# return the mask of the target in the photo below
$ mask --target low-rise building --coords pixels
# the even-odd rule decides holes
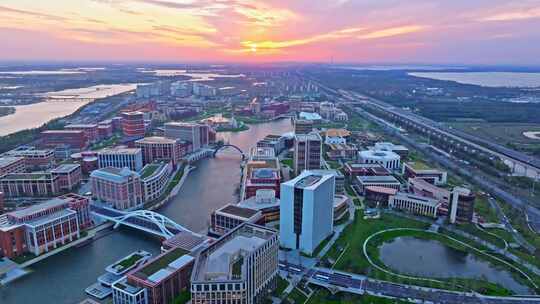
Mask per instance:
[[[4,154],[8,156],[19,157],[23,157],[24,159],[26,168],[39,168],[46,169],[52,167],[54,164],[54,150],[50,149],[37,149],[31,146],[22,146],[7,152]]]
[[[157,161],[170,161],[175,166],[180,162],[184,156],[192,151],[192,145],[186,141],[178,139],[162,137],[157,137],[146,137],[136,141],[135,145],[142,150],[143,160],[145,164],[151,163]]]
[[[341,172],[341,171],[334,169],[318,169],[314,170],[308,170],[312,173],[322,175],[327,175],[329,174],[334,176],[335,180],[335,193],[339,194],[344,193],[345,189],[345,177]]]
[[[397,195],[398,189],[376,186],[369,186],[365,188],[364,194],[366,202],[371,202],[378,205],[382,207],[387,207],[389,202],[390,196]]]
[[[346,162],[344,168],[345,174],[354,180],[358,176],[384,176],[391,175],[390,171],[379,164],[372,164],[356,163]]]
[[[49,130],[41,132],[41,142],[44,147],[49,148],[55,148],[58,146],[67,146],[74,150],[78,150],[79,151],[84,149],[88,146],[89,142],[85,132],[80,130]]]
[[[275,155],[277,155],[286,149],[285,137],[277,135],[267,135],[265,138],[257,142],[257,147],[266,147],[273,148]]]
[[[112,167],[107,167],[93,171],[90,176],[90,181],[92,185],[92,196],[96,199],[109,204],[116,209],[121,210],[132,210],[142,207],[144,201],[141,187],[141,183],[139,174],[126,168],[121,169]]]
[[[359,192],[365,195],[366,188],[371,186],[375,186],[393,189],[400,190],[401,188],[401,184],[392,174],[387,176],[357,176],[356,180],[357,188]]]
[[[409,150],[408,148],[402,145],[396,145],[390,142],[376,142],[374,146],[370,148],[371,150],[378,151],[383,151],[392,152],[398,154],[401,158],[405,158],[408,156]]]
[[[221,236],[227,233],[238,226],[244,223],[255,223],[262,224],[262,213],[257,210],[252,209],[232,204],[228,204],[212,212],[211,217],[211,233],[215,235]]]
[[[39,172],[37,173],[18,173],[8,174],[0,177],[0,191],[4,192],[6,197],[49,197],[58,194],[60,190],[59,181],[59,177],[50,173]]]
[[[338,221],[342,219],[348,214],[349,208],[349,200],[348,196],[344,195],[336,195],[334,196],[333,205],[333,218],[334,222]]]
[[[95,142],[99,140],[98,128],[98,124],[70,124],[63,127],[67,130],[79,130],[84,132],[89,142],[91,143]]]
[[[0,218],[0,250],[2,255],[9,257],[14,257],[19,256],[27,252],[37,255],[47,252],[74,240],[79,238],[81,225],[78,219],[86,217],[88,213],[88,200],[75,203],[70,199],[65,199],[61,197],[49,200],[43,203],[37,204],[27,208],[7,213]]]
[[[55,168],[50,171],[53,177],[56,176],[58,177],[58,184],[59,190],[70,191],[72,190],[80,184],[82,180],[82,172],[81,165],[77,164],[63,164]]]
[[[4,157],[0,157],[0,177],[6,174],[15,173],[21,173],[25,172],[26,167],[25,166],[25,162],[23,157],[19,157],[8,156]]]
[[[263,189],[274,190],[277,198],[280,194],[280,183],[281,179],[279,170],[272,168],[256,168],[258,169],[253,169],[247,179],[245,186],[245,193],[244,198],[246,199],[255,196],[257,191]]]
[[[443,204],[443,206],[449,206],[450,200],[450,191],[446,189],[438,187],[431,183],[423,179],[419,178],[410,178],[408,181],[411,192],[417,195],[435,198]]]
[[[112,285],[113,291],[113,304],[172,304],[177,296],[183,291],[190,287],[190,278],[195,258],[186,251],[180,248],[173,248],[163,253],[146,263],[131,271],[122,279],[116,282]]]
[[[128,148],[124,146],[117,146],[119,147],[106,148],[101,150],[97,152],[98,164],[99,168],[112,167],[118,168],[122,168],[126,167],[133,171],[140,171],[143,166],[143,156],[142,152],[140,148]]]
[[[420,178],[426,180],[426,181],[435,185],[442,185],[446,184],[447,178],[447,172],[435,169],[429,168],[420,163],[416,162],[409,162],[403,164],[403,177],[407,180],[410,178]]]
[[[294,119],[294,131],[295,135],[306,134],[308,134],[312,132],[313,130],[313,121],[307,120]]]
[[[251,224],[243,223],[200,252],[194,265],[191,280],[192,304],[216,304],[239,303],[250,304],[261,303],[276,287],[278,271],[278,254],[279,244],[277,232],[271,229]]]
[[[264,224],[272,222],[279,221],[280,211],[280,199],[276,197],[275,191],[271,190],[266,190],[262,189],[257,191],[255,196],[249,198],[241,201],[238,204],[239,207],[260,211],[264,219]]]
[[[350,145],[344,144],[327,144],[327,155],[328,159],[333,160],[342,160],[346,161],[351,160],[356,160],[357,158],[358,149],[355,147]]]
[[[367,150],[358,152],[358,159],[360,163],[373,164],[380,164],[385,168],[391,171],[395,171],[400,169],[400,156],[392,151],[376,150]]]
[[[161,162],[159,163],[153,163],[145,165],[140,174],[141,181],[143,194],[143,198],[144,202],[150,202],[155,200],[162,196],[165,191],[167,187],[169,178],[173,170],[172,164],[169,162]]]
[[[437,200],[432,198],[401,192],[399,192],[394,195],[390,196],[389,199],[388,206],[393,209],[400,210],[409,213],[436,218],[438,215],[438,210],[442,203]]]

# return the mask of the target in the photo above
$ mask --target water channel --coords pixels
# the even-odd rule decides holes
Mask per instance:
[[[412,237],[399,237],[381,245],[380,250],[380,260],[391,269],[404,273],[415,276],[435,278],[465,278],[484,279],[490,282],[501,285],[517,294],[530,294],[528,287],[521,284],[515,280],[509,272],[495,267],[487,261],[482,260],[471,254],[448,247],[437,241],[431,240],[425,240]]]
[[[5,304],[35,303],[68,304],[77,303],[87,297],[83,290],[95,281],[107,265],[137,249],[143,249],[155,254],[159,253],[160,244],[157,239],[142,232],[125,229],[120,229],[83,247],[69,250],[38,263],[31,267],[32,273],[0,288],[0,303]],[[236,152],[225,150],[214,158],[203,160],[194,165],[198,168],[191,172],[176,199],[158,211],[193,231],[200,232],[207,228],[211,211],[228,203],[237,202],[237,190],[240,180],[240,155]],[[249,130],[237,133],[218,133],[224,141],[238,146],[246,153],[260,139],[269,134],[282,134],[293,130],[290,121],[286,119],[275,122],[251,125]]]

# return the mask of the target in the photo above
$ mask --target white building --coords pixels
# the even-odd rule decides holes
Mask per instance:
[[[101,150],[98,153],[98,162],[99,168],[112,167],[118,168],[122,168],[126,167],[133,171],[140,171],[143,166],[143,159],[141,150],[142,149],[138,148],[115,147]]]
[[[394,152],[381,150],[365,150],[359,152],[359,162],[369,164],[379,164],[390,171],[394,171],[400,169],[400,156]]]
[[[208,145],[209,139],[209,128],[207,125],[194,123],[180,122],[169,122],[164,124],[165,133],[165,137],[173,139],[178,139],[191,142],[193,151],[203,148]]]
[[[191,276],[191,304],[250,304],[261,303],[275,287],[278,274],[278,255],[279,245],[277,231],[257,225],[243,223],[201,251],[196,260]]]
[[[325,144],[329,145],[332,144],[346,144],[346,140],[344,137],[338,136],[326,136],[325,139]]]
[[[297,249],[308,254],[312,254],[320,243],[332,233],[333,229],[333,207],[335,187],[335,179],[334,175],[319,175],[309,171],[305,171],[295,178],[287,182],[281,184],[280,229],[280,240],[281,246],[291,249]]]
[[[442,204],[436,199],[412,194],[401,192],[395,194],[397,195],[390,196],[389,199],[388,205],[390,208],[404,211],[410,213],[436,218],[438,209]]]

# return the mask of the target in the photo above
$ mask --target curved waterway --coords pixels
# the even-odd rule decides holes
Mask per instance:
[[[90,285],[104,272],[104,268],[116,260],[138,249],[146,250],[154,254],[159,253],[160,244],[157,239],[142,232],[129,229],[120,229],[83,247],[71,249],[31,266],[32,273],[0,288],[0,303],[5,304],[33,303],[70,304],[77,303],[87,297],[83,290]],[[237,202],[237,190],[240,180],[240,155],[232,150],[224,150],[214,158],[203,160],[194,165],[198,168],[191,172],[176,199],[158,211],[180,224],[196,232],[200,232],[208,228],[210,212],[228,203]],[[249,126],[249,130],[237,133],[218,133],[219,137],[230,143],[239,146],[245,153],[267,134],[282,134],[293,130],[289,119]]]
[[[488,262],[478,258],[471,254],[448,247],[437,241],[431,240],[425,240],[412,237],[399,237],[381,245],[380,250],[380,260],[390,268],[409,275],[434,278],[461,278],[484,279],[490,282],[496,283],[512,291],[517,294],[530,294],[528,287],[521,284],[515,280],[509,272],[495,267]]]

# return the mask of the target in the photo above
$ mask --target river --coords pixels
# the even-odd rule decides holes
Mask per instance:
[[[159,253],[160,244],[157,239],[142,232],[129,229],[121,229],[82,247],[69,250],[34,265],[31,273],[4,287],[0,286],[0,303],[5,304],[33,303],[68,304],[76,303],[87,297],[83,290],[96,281],[97,277],[102,274],[107,265],[137,249],[143,249],[155,254]],[[196,232],[204,231],[208,227],[210,213],[215,209],[237,200],[236,190],[240,180],[240,164],[241,158],[237,152],[225,150],[214,158],[203,160],[194,165],[198,168],[191,172],[176,199],[158,211],[180,224]],[[283,134],[292,130],[291,122],[287,119],[267,123],[251,125],[249,130],[237,133],[218,133],[220,138],[239,147],[246,153],[260,139],[269,134]]]

